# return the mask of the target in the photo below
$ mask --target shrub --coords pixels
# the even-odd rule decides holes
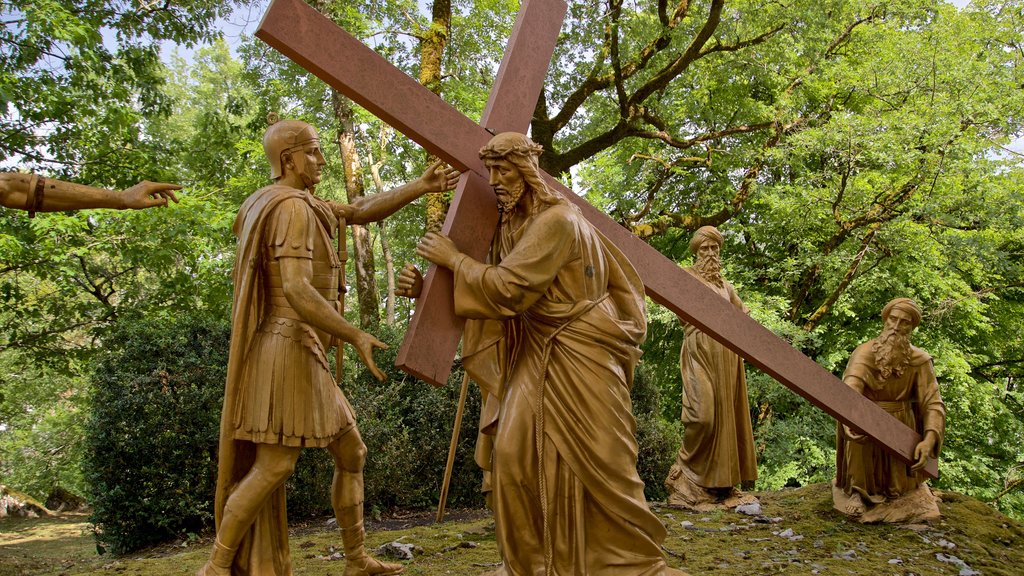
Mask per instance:
[[[196,533],[212,524],[212,502],[216,478],[216,450],[227,360],[230,327],[222,320],[187,316],[169,320],[122,319],[115,328],[93,374],[94,395],[87,439],[86,474],[90,488],[98,541],[116,553],[125,553],[188,533]]]
[[[673,422],[667,422],[660,417],[663,409],[660,389],[655,380],[647,373],[648,367],[642,364],[636,371],[631,396],[633,407],[633,412],[637,422],[638,460],[638,472],[645,485],[645,495],[648,500],[664,500],[667,496],[664,481],[674,460],[682,439],[682,427],[677,419]]]
[[[397,329],[383,326],[375,333],[390,349],[376,353],[376,362],[388,375],[388,381],[380,383],[349,354],[347,360],[354,373],[352,378],[346,378],[346,392],[356,411],[359,428],[368,450],[365,478],[366,505],[372,509],[410,508],[437,506],[463,374],[457,364],[446,387],[435,388],[394,368],[394,360],[403,334]],[[463,416],[448,500],[449,506],[482,506],[483,500],[480,489],[482,475],[473,458],[479,418],[479,388],[471,383]]]

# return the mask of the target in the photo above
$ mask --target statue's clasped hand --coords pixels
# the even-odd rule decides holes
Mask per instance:
[[[936,433],[930,430],[925,432],[924,438],[915,447],[914,454],[915,462],[911,467],[912,472],[917,472],[923,469],[926,465],[930,457],[934,454],[937,441]]]
[[[396,284],[395,295],[410,298],[418,298],[422,292],[423,280],[422,276],[418,269],[411,263],[407,263],[399,273],[397,277]]]
[[[440,233],[428,232],[420,241],[417,246],[417,254],[422,257],[435,264],[450,269],[454,269],[460,253],[451,239]]]

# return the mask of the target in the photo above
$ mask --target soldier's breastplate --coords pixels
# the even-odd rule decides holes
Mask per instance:
[[[339,285],[340,263],[326,237],[325,233],[315,240],[314,245],[310,283],[317,293],[327,301],[331,307],[336,309],[339,298]],[[277,259],[268,258],[266,264],[268,296],[269,302],[268,315],[300,321],[308,323],[289,303],[284,292],[280,265]],[[325,349],[332,345],[332,338],[330,334],[312,325]]]

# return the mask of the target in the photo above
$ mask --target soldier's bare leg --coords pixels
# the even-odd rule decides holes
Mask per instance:
[[[301,448],[266,444],[257,444],[254,464],[227,499],[211,557],[199,571],[197,576],[229,576],[236,549],[255,519],[256,515],[271,494],[286,481],[293,471],[300,452]]]
[[[364,548],[365,532],[363,518],[363,467],[365,463],[366,448],[357,429],[354,426],[351,430],[331,443],[327,448],[334,458],[335,468],[332,486],[332,503],[342,536],[346,557],[346,567],[343,576],[380,576],[398,574],[405,568],[401,565],[381,562],[369,556]]]

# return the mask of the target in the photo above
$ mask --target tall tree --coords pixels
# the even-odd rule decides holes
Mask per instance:
[[[419,82],[432,92],[440,96],[442,91],[442,61],[451,31],[452,9],[451,0],[434,0],[431,5],[431,17],[429,25],[416,34],[420,44],[420,59]],[[427,198],[427,213],[426,230],[439,232],[442,228],[449,204],[447,197],[442,195],[432,195]],[[432,162],[435,158],[428,158],[428,162]]]

